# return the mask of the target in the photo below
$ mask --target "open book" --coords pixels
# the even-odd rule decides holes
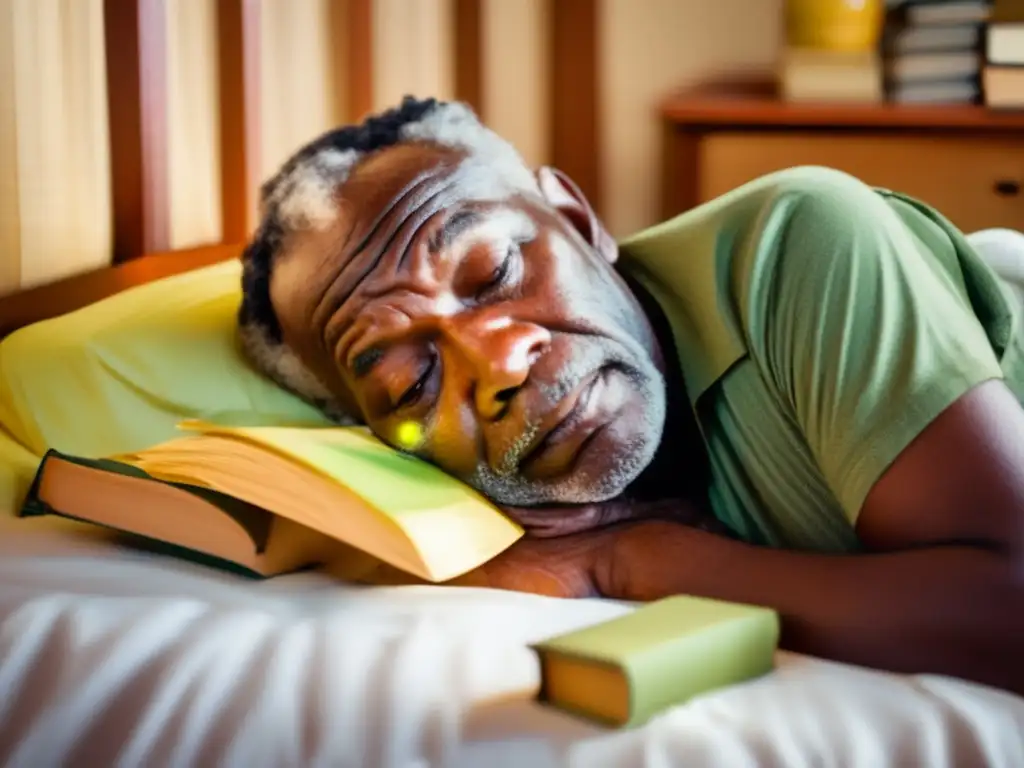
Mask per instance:
[[[178,553],[268,577],[324,563],[351,546],[426,581],[437,582],[452,579],[488,561],[519,539],[524,531],[476,491],[429,463],[391,448],[362,427],[231,427],[193,421],[180,425],[190,433],[138,452],[98,459],[69,456],[53,449],[44,456],[20,515],[57,514],[138,535]]]

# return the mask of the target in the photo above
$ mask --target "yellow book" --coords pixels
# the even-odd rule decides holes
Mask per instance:
[[[679,595],[648,603],[623,616],[545,640],[531,646],[539,658],[541,673],[540,701],[605,725],[629,727],[638,726],[670,707],[684,703],[695,696],[760,677],[773,669],[780,629],[777,612],[764,607]]]
[[[232,567],[260,576],[269,576],[327,563],[353,547],[420,579],[435,582],[450,580],[488,561],[520,538],[524,531],[479,493],[431,464],[388,446],[363,427],[239,427],[192,421],[180,425],[189,434],[136,452],[99,459],[70,456],[51,449],[43,458],[20,515],[58,514],[140,536],[183,556]]]

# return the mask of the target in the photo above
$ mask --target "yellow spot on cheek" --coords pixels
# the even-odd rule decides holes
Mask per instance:
[[[423,440],[424,432],[422,425],[414,421],[407,421],[400,423],[396,430],[395,437],[396,442],[402,449],[410,451],[414,450],[420,446]]]

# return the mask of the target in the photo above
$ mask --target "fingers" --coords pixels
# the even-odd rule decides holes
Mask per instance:
[[[552,597],[573,598],[596,596],[596,589],[586,574],[572,567],[559,567],[555,564],[524,564],[505,568],[488,569],[487,583],[490,588],[544,595]]]
[[[556,558],[544,558],[541,553],[527,552],[520,549],[507,555],[500,555],[494,560],[446,583],[450,586],[479,587],[537,594],[554,597],[571,598],[596,596],[596,590],[588,573],[571,562],[563,562]]]
[[[595,563],[608,547],[608,535],[602,531],[546,538],[533,537],[523,538],[476,570],[455,581],[455,585],[479,586],[568,598],[591,597],[598,595],[593,576]]]

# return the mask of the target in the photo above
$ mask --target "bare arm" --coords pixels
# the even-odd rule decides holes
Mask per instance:
[[[870,553],[838,557],[758,548],[672,523],[653,521],[626,525],[615,535],[607,557],[597,561],[595,576],[600,592],[614,598],[648,600],[679,592],[773,606],[783,619],[783,646],[792,650],[893,671],[952,675],[1024,693],[1024,412],[1002,383],[993,382],[976,387],[936,419],[900,457],[874,487],[859,516],[857,530]]]

